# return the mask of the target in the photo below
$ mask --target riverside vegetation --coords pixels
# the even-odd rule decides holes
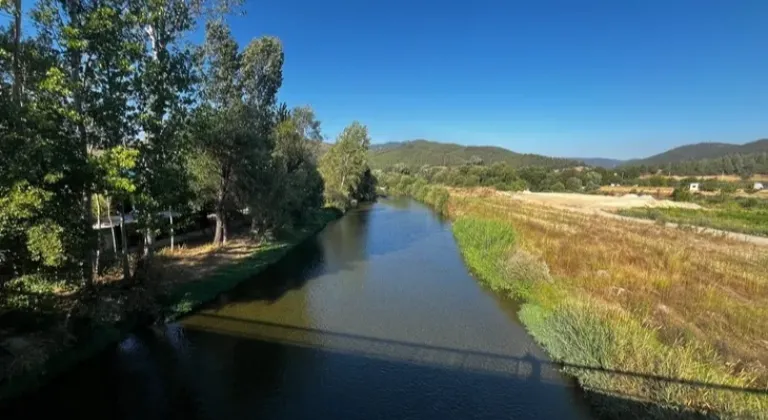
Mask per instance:
[[[768,316],[768,249],[685,230],[670,229],[581,214],[515,201],[488,189],[449,189],[402,176],[382,174],[380,180],[386,190],[411,194],[429,203],[423,191],[441,191],[440,209],[454,219],[453,231],[466,262],[479,279],[492,289],[522,302],[519,317],[532,336],[580,382],[598,412],[606,418],[668,418],[671,412],[683,418],[765,418],[768,411],[768,351],[765,340],[768,335]]]
[[[373,198],[376,181],[368,168],[367,153],[370,141],[366,126],[353,121],[320,157],[321,125],[310,106],[290,108],[276,97],[283,81],[284,52],[278,38],[262,36],[241,47],[234,39],[223,17],[238,8],[238,2],[83,0],[60,2],[42,0],[23,8],[20,2],[3,2],[2,10],[15,18],[0,29],[0,398],[12,395],[39,383],[40,373],[60,371],[95,352],[135,326],[176,317],[259,271],[356,202]],[[187,39],[198,23],[205,25],[205,40],[198,46]],[[212,235],[212,245],[199,244],[200,233]],[[171,248],[161,250],[160,238]]]

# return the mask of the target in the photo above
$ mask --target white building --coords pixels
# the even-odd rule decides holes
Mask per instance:
[[[700,191],[700,183],[691,183],[689,186],[689,191],[693,192],[697,192]]]

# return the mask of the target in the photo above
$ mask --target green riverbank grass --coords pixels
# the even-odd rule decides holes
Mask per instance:
[[[341,217],[341,212],[331,208],[325,208],[318,212],[302,227],[285,233],[282,240],[261,245],[257,250],[247,257],[221,266],[199,281],[178,284],[173,286],[161,303],[164,319],[169,322],[195,310],[205,303],[214,299],[222,293],[251,278],[278,261],[294,247],[320,231],[329,223]],[[31,367],[28,372],[0,382],[0,402],[13,398],[42,386],[50,379],[93,357],[124,337],[138,326],[135,320],[125,320],[116,325],[101,325],[84,338],[80,338],[76,344],[52,355],[38,368]]]
[[[589,223],[569,224],[550,210],[514,208],[518,205],[508,201],[462,196],[460,191],[452,191],[450,214],[456,216],[453,231],[466,264],[479,280],[495,290],[523,302],[519,316],[531,335],[581,384],[599,415],[605,418],[755,418],[768,418],[768,393],[758,364],[732,362],[722,356],[724,347],[719,348],[698,336],[704,326],[688,326],[680,314],[674,312],[673,301],[616,279],[624,273],[639,273],[646,261],[639,243],[618,242],[612,245],[596,242],[600,237],[590,236],[589,231],[622,235],[612,230],[615,225]],[[687,267],[678,262],[660,267],[670,276],[681,277],[679,271]],[[720,336],[720,346],[740,344],[732,324],[731,337]],[[694,266],[699,275],[718,276],[704,267]],[[585,278],[578,274],[588,264],[594,276]],[[692,302],[701,306],[688,309],[711,312],[705,302]],[[610,258],[611,264],[601,263],[596,258]],[[547,265],[555,263],[556,271],[551,274]],[[675,236],[675,240],[690,241],[695,239]],[[612,251],[624,257],[614,260]],[[563,273],[573,273],[578,278],[568,277]],[[657,236],[656,241],[672,240]],[[525,237],[517,228],[524,227]],[[683,283],[687,289],[696,285]]]

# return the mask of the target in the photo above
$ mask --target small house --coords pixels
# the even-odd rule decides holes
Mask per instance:
[[[755,182],[753,186],[753,190],[758,191],[762,190],[765,188],[763,184],[760,182]]]
[[[694,192],[699,192],[700,190],[700,183],[690,183],[689,187],[689,191]]]

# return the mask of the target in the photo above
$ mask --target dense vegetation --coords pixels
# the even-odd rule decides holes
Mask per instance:
[[[276,97],[283,81],[283,47],[276,37],[262,37],[238,46],[223,18],[234,2],[105,0],[38,1],[25,21],[20,3],[3,2],[3,10],[15,17],[0,33],[0,351],[9,336],[50,334],[39,340],[61,344],[85,337],[99,325],[126,321],[125,315],[156,311],[162,285],[152,269],[160,262],[154,250],[157,237],[175,237],[179,232],[207,228],[209,213],[215,221],[212,234],[215,246],[225,245],[235,232],[248,232],[255,243],[266,243],[282,232],[327,220],[320,208],[327,203],[344,209],[357,201],[371,198],[376,184],[367,163],[368,136],[366,127],[356,122],[347,127],[319,162],[317,157],[322,137],[320,124],[310,106],[290,109]],[[199,22],[206,23],[203,45],[190,45],[187,36]],[[0,381],[6,377],[5,362],[21,367],[0,352]],[[34,29],[27,31],[22,22],[32,22]]]
[[[577,166],[580,162],[573,160],[547,157],[541,155],[516,153],[499,147],[483,146],[464,146],[456,144],[434,142],[423,140],[416,140],[402,143],[389,143],[372,148],[370,155],[371,167],[377,169],[383,169],[398,164],[403,164],[411,168],[417,168],[424,165],[439,166],[453,166],[467,164],[490,164],[500,162],[506,163],[515,168],[527,166],[536,166],[548,168],[561,168]]]
[[[488,166],[482,165],[465,165],[450,167],[425,165],[413,171],[401,163],[378,173],[383,185],[388,186],[396,185],[402,177],[411,177],[423,179],[427,183],[439,184],[460,187],[491,187],[504,191],[520,191],[527,189],[534,191],[594,191],[607,182],[617,177],[605,169],[599,167],[592,170],[579,170],[575,169],[555,170],[538,167],[529,167],[518,169],[504,163],[496,163]]]

